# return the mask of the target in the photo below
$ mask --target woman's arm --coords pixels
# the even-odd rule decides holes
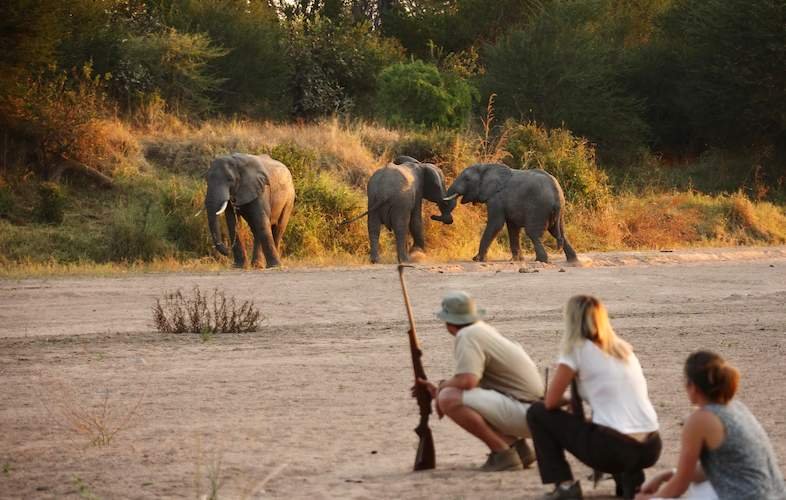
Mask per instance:
[[[652,497],[673,498],[679,497],[686,492],[691,482],[704,479],[704,475],[699,461],[699,457],[706,438],[706,434],[712,426],[711,418],[718,418],[706,411],[697,410],[688,418],[683,429],[680,455],[676,472],[671,475],[670,479],[655,492],[648,491],[637,496],[637,500],[645,500]]]
[[[565,404],[564,393],[574,377],[576,372],[568,366],[564,364],[559,364],[555,373],[553,379],[549,385],[547,394],[545,396],[545,407],[549,410],[557,409]]]

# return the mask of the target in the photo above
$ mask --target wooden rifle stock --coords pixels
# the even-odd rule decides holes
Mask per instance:
[[[415,378],[414,395],[418,403],[420,414],[420,421],[415,431],[419,438],[419,443],[415,459],[414,471],[430,469],[435,468],[435,451],[432,433],[428,425],[431,409],[432,396],[426,387],[418,383],[418,379],[427,380],[421,359],[422,353],[417,339],[414,318],[404,278],[404,268],[410,266],[399,264],[398,271],[410,327],[408,331],[409,342]]]

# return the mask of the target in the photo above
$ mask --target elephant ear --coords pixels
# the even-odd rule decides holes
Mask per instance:
[[[270,183],[267,175],[257,163],[253,161],[244,161],[236,159],[238,164],[237,168],[239,176],[235,197],[236,204],[243,205],[248,203],[259,197],[266,185],[269,187]]]
[[[421,165],[423,181],[423,197],[428,200],[437,203],[441,203],[444,197],[446,196],[444,184],[444,177],[442,173],[435,165],[422,163]]]
[[[478,198],[480,202],[486,202],[503,188],[512,175],[512,170],[507,166],[495,164],[485,165],[484,166],[480,183],[480,189]]]

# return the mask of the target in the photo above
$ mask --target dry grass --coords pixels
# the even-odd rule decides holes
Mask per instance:
[[[127,404],[118,403],[112,399],[110,389],[91,391],[90,395],[80,394],[69,384],[60,379],[47,380],[43,377],[39,377],[39,383],[36,387],[39,401],[45,410],[45,414],[54,427],[85,437],[91,446],[105,446],[110,444],[119,433],[129,428],[134,423],[145,395],[144,390]]]
[[[264,318],[254,305],[253,301],[245,301],[238,303],[234,297],[227,298],[222,291],[214,290],[211,297],[201,291],[198,286],[194,286],[191,296],[187,297],[179,290],[165,294],[163,299],[157,299],[153,309],[153,319],[156,329],[162,333],[199,333],[205,335],[220,333],[241,333],[256,332]]]

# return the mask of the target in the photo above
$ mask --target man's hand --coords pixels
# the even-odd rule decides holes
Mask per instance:
[[[440,382],[440,387],[427,380],[419,378],[416,380],[416,384],[423,386],[427,389],[431,396],[434,402],[435,409],[439,419],[443,418],[444,415],[440,408],[439,404],[437,400],[439,391],[441,387],[443,381]],[[412,391],[413,397],[415,397],[416,386],[413,386]]]
[[[415,381],[417,385],[420,385],[425,387],[431,395],[433,399],[436,399],[438,394],[439,390],[438,386],[429,381],[424,379],[419,378]],[[418,387],[414,386],[412,388],[412,396],[414,397],[416,396],[415,392]]]

